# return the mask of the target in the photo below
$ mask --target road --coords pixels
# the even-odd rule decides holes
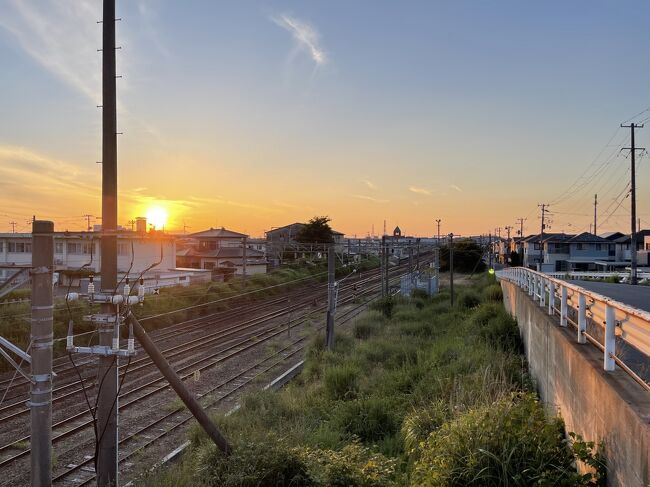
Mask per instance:
[[[622,284],[588,281],[579,281],[573,280],[569,282],[577,285],[637,308],[650,312],[650,286],[634,286],[627,284]]]

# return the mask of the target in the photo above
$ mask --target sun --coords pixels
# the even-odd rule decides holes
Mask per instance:
[[[167,222],[168,217],[168,213],[164,208],[157,206],[148,209],[146,214],[147,222],[153,226],[157,230],[162,230]]]

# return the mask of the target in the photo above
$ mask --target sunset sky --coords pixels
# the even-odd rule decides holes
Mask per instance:
[[[538,230],[537,203],[551,203],[551,231],[588,231],[594,192],[599,192],[602,230],[629,229],[629,201],[626,197],[630,160],[618,148],[629,145],[629,130],[617,129],[621,122],[650,118],[650,1],[574,1],[309,1],[281,2],[239,1],[118,0],[117,35],[118,93],[120,224],[160,206],[170,214],[166,229],[197,231],[217,225],[259,236],[272,227],[329,214],[336,229],[350,235],[381,234],[383,220],[411,235],[433,235],[436,217],[443,219],[443,233],[477,234],[514,224],[517,217],[526,217],[526,234]],[[0,0],[0,231],[10,231],[12,219],[23,232],[31,215],[55,220],[58,230],[85,228],[84,214],[101,215],[101,136],[101,43],[101,0]],[[638,167],[638,208],[643,228],[650,228],[650,169],[644,156]],[[637,145],[650,148],[650,125],[637,132]]]

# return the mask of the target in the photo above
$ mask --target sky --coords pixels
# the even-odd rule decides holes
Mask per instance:
[[[222,226],[257,236],[274,227],[320,215],[330,216],[334,229],[360,237],[399,225],[405,235],[433,235],[441,218],[441,233],[480,234],[518,225],[517,218],[525,218],[524,233],[539,231],[539,203],[550,203],[550,231],[585,232],[593,220],[593,195],[598,192],[599,230],[629,230],[629,154],[629,130],[618,127],[623,122],[642,122],[650,115],[649,1],[564,1],[304,1],[284,2],[193,0],[117,0],[117,27],[118,127],[119,218],[122,225],[158,206],[169,214],[166,230],[191,232]],[[101,214],[101,94],[101,0],[0,0],[0,231],[28,230],[30,217],[55,220],[56,229],[80,229]],[[650,228],[650,170],[647,156],[637,158],[638,212],[644,228]],[[637,129],[637,145],[650,148],[650,118],[645,129]]]

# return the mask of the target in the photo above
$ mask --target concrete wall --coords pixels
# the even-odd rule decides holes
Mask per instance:
[[[551,317],[524,292],[512,283],[501,280],[505,307],[517,320],[524,343],[531,372],[536,381],[540,396],[550,410],[563,418],[568,432],[576,432],[589,441],[605,441],[608,466],[608,486],[648,486],[650,482],[650,396],[623,371],[605,372],[603,368],[603,354],[591,344],[580,345],[576,341],[576,332],[573,327],[560,328],[557,317]]]

